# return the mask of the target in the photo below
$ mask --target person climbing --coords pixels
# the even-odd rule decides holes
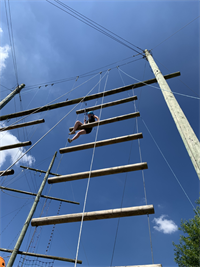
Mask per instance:
[[[84,123],[80,122],[81,121],[76,121],[76,122],[72,131],[69,133],[70,135],[75,134],[75,132],[79,126],[89,123],[95,122],[95,118],[98,122],[99,120],[98,116],[94,115],[95,114],[91,111],[89,111],[88,113],[87,111],[88,120],[84,119]],[[72,139],[68,138],[68,142],[70,143],[75,140],[81,135],[85,134],[89,134],[92,130],[92,126],[91,128],[86,128],[79,131]]]

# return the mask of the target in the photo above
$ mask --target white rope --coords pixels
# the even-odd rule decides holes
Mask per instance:
[[[24,170],[22,168],[21,172],[19,172],[16,176],[11,178],[7,184],[4,186],[7,187],[16,180],[17,177],[21,175]],[[1,184],[2,187],[7,177],[5,177]],[[20,178],[21,179],[23,176],[20,177]]]
[[[182,190],[192,206],[195,211],[197,212],[197,211],[194,206],[192,202],[184,189],[176,175],[170,165],[160,148],[154,138],[146,124],[142,118],[141,116],[142,121],[149,133],[154,142],[162,156],[167,164],[173,175],[177,181]],[[123,71],[120,68],[120,71],[124,73],[126,75],[138,81],[141,81],[127,74]],[[189,96],[173,92],[174,94],[178,94],[184,96],[190,97],[193,98],[200,99],[200,98],[196,97]],[[147,85],[155,88],[161,90],[160,88],[146,84]],[[170,91],[166,90],[164,91],[168,91],[168,92]],[[136,120],[137,122],[137,117]],[[139,143],[139,140],[138,141]]]
[[[171,91],[164,89],[162,89],[158,87],[148,84],[135,78],[128,74],[123,71],[118,67],[119,70],[126,75],[131,78],[148,86],[156,89],[159,90],[168,92],[182,96],[195,99],[200,100],[200,98],[198,97],[187,95],[176,92]]]
[[[29,103],[28,104],[26,107],[27,110],[30,105],[38,92],[39,92],[39,88],[37,89],[34,95]],[[48,95],[49,95],[49,92],[48,92]],[[50,91],[48,90],[48,91]]]
[[[173,170],[166,158],[160,148],[153,136],[146,124],[142,118],[141,118],[143,123],[145,126],[150,135],[156,146],[161,154],[163,158],[167,164],[173,175],[181,188],[187,198],[195,211],[198,213],[189,197],[184,189],[176,175]]]
[[[147,215],[148,221],[149,234],[150,240],[151,253],[152,259],[152,264],[154,264],[153,251],[151,235],[150,222],[149,215]],[[147,199],[146,188],[145,184],[144,171],[142,170],[143,186],[144,188],[145,202],[147,206]],[[142,162],[142,155],[141,151],[140,140],[138,139],[139,154],[140,158],[140,162]],[[136,117],[136,132],[139,133],[138,125],[138,121]],[[124,85],[125,85],[124,81],[121,74],[119,70],[119,69],[118,67],[119,74]],[[137,110],[135,101],[133,101],[133,105],[136,113]],[[133,97],[134,95],[134,90],[132,89]]]
[[[152,243],[151,232],[150,223],[149,214],[147,214],[148,222],[149,235],[150,239],[151,254],[152,260],[152,264],[154,264],[153,248]],[[146,188],[145,183],[144,170],[142,170],[143,186],[144,188],[145,202],[147,206],[147,199]],[[141,151],[140,140],[138,139],[139,154],[140,158],[140,162],[142,163],[142,155]],[[136,132],[139,133],[138,123],[137,116],[136,119]],[[136,104],[134,100],[134,106],[135,112],[137,111]],[[134,90],[132,89],[133,97],[134,95]]]
[[[1,176],[8,170],[13,166],[24,156],[34,147],[47,135],[64,119],[79,105],[83,100],[84,102],[84,98],[92,92],[95,87],[99,84],[99,82],[80,100],[80,102],[75,105],[65,116],[61,119],[49,130],[32,146],[21,156],[12,164],[0,175]],[[105,77],[106,73],[105,74],[102,78],[103,79]]]
[[[81,223],[80,228],[78,240],[77,249],[76,253],[75,264],[74,266],[76,267],[78,258],[79,249],[81,236],[82,232],[83,222],[85,210],[87,199],[87,198],[89,187],[90,182],[91,174],[93,163],[95,151],[97,138],[98,137],[99,125],[101,117],[102,112],[102,108],[104,97],[105,89],[107,84],[108,76],[107,74],[106,82],[105,82],[103,94],[101,106],[99,117],[99,120],[96,133],[94,145],[92,157],[90,167],[89,176],[87,184],[85,196],[83,208]],[[105,73],[108,73],[109,75],[109,70]]]
[[[100,91],[100,84],[99,82],[98,92],[97,93],[101,92]],[[98,102],[98,98],[97,98],[95,103],[95,107],[96,106]],[[100,71],[100,79],[101,77],[102,71],[101,73]]]
[[[10,126],[14,125],[18,122],[37,112],[41,109],[54,102],[55,101],[56,101],[66,95],[70,93],[79,87],[88,82],[97,76],[99,73],[95,75],[91,78],[81,84],[76,87],[72,89],[66,93],[62,95],[48,103],[43,106],[40,107],[36,110],[30,114],[27,115],[23,117],[17,121],[6,127],[6,128]],[[87,96],[86,94],[85,98]]]
[[[56,173],[58,173],[58,170],[60,166],[62,159],[64,155],[63,153],[59,161],[56,169]],[[48,197],[52,188],[53,183],[52,185],[51,183],[48,193],[46,194]],[[72,87],[72,89],[73,89],[79,77],[77,75],[77,77]],[[45,206],[47,201],[49,200],[47,199],[46,199],[42,208],[43,210]],[[68,141],[66,141],[65,146],[65,148],[68,144]],[[49,205],[50,207],[51,200],[49,201]],[[83,103],[82,101],[81,105],[81,107]],[[40,215],[41,217],[42,212]],[[70,97],[70,94],[69,95]]]
[[[93,72],[99,71],[96,73],[103,72],[107,71],[107,70],[109,66],[111,70],[112,69],[114,69],[110,67],[112,66],[113,65],[119,64],[119,63],[127,60],[131,58],[133,58],[140,55],[140,52],[139,54],[131,56],[128,57],[106,65],[88,72],[81,74],[78,75],[73,77],[64,78],[59,80],[49,81],[37,84],[33,84],[33,85],[26,86],[26,89],[33,90],[29,88],[31,88],[35,89],[38,86],[43,86],[48,84],[49,85],[55,84],[63,82],[67,82],[73,80],[77,77],[82,78],[87,77],[89,73],[89,76],[94,74]],[[23,90],[22,92],[24,93],[28,92]],[[105,68],[107,69],[105,70],[101,70]],[[4,87],[6,86],[0,85]],[[13,86],[12,90],[14,88]],[[123,65],[118,65],[121,66]],[[117,67],[113,67],[115,68]],[[8,90],[10,90],[9,88]]]
[[[12,197],[23,199],[32,199],[36,196],[23,197],[19,197],[11,194],[4,191],[4,189],[0,189],[3,193]]]

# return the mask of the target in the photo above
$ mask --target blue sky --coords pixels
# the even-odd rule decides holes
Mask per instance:
[[[95,75],[46,86],[50,81],[79,76],[90,71],[100,68],[96,73],[110,69],[106,90],[148,79],[155,78],[145,58],[119,67],[129,76],[117,70],[117,66],[135,59],[121,60],[133,56],[135,52],[96,31],[45,1],[23,1],[10,1],[19,83],[25,83],[26,87],[21,92],[21,103],[18,95],[2,109],[1,115],[44,105],[63,95],[75,87],[85,83],[69,94],[60,98],[57,102],[84,96],[99,82],[100,74],[86,82]],[[146,86],[133,91],[138,97],[136,106],[141,115],[138,119],[139,131],[144,134],[141,142],[142,160],[148,163],[148,169],[144,172],[148,204],[154,204],[155,214],[150,216],[154,261],[166,267],[175,267],[172,242],[178,243],[180,233],[177,229],[180,225],[181,219],[186,220],[194,216],[193,208],[161,155],[144,124],[148,127],[155,140],[194,206],[198,195],[199,181],[173,120],[157,84],[153,84],[157,88]],[[167,81],[172,91],[199,98],[199,18],[164,42],[163,41],[199,15],[199,1],[63,1],[71,7],[132,43],[143,49],[152,49],[153,57],[163,74],[181,71],[181,76]],[[24,161],[14,166],[15,174],[5,179],[1,177],[1,185],[36,193],[44,176],[36,173],[22,170],[19,166],[31,164],[34,168],[46,170],[55,151],[65,146],[68,136],[68,128],[72,126],[76,119],[83,120],[83,115],[77,116],[74,110],[28,154]],[[117,208],[121,206],[124,184],[126,179],[125,192],[122,207],[145,205],[142,172],[138,172],[91,178],[87,201],[86,211],[90,211]],[[147,216],[137,216],[120,219],[112,266],[152,264]],[[82,266],[110,266],[113,251],[118,219],[84,222],[78,259],[83,261]],[[1,208],[0,247],[12,249],[33,201],[33,197],[1,190]],[[138,142],[134,141],[95,149],[93,169],[98,169],[140,162]],[[23,141],[31,140],[33,144],[70,110],[72,106],[28,116],[25,121],[45,118],[45,124],[12,131],[1,136],[1,145],[18,140]],[[56,225],[48,254],[75,259],[80,223]],[[87,180],[81,180],[62,184],[46,185],[43,193],[53,196],[80,202],[80,206],[63,203],[60,209],[60,214],[82,212]],[[6,19],[4,2],[1,0],[1,29],[0,36],[1,58],[0,83],[10,89],[16,86],[16,81],[13,65]],[[52,171],[62,174],[67,174],[89,170],[92,153],[92,149],[63,155],[58,154]],[[133,119],[99,127],[98,140],[136,133],[136,120]],[[176,95],[175,96],[198,138],[199,138],[199,99]],[[53,225],[38,229],[29,251],[45,253]],[[102,119],[134,112],[134,103],[128,103],[102,110]],[[16,157],[16,151],[1,153],[1,169],[5,171]],[[46,204],[43,215],[57,215],[60,202],[52,201]],[[131,96],[133,92],[129,91],[104,98],[104,103]],[[30,226],[20,250],[26,251],[35,229]],[[71,145],[95,141],[96,129],[91,134],[81,137]],[[40,216],[44,203],[42,198],[33,217]],[[0,100],[9,94],[8,90],[1,86]],[[92,92],[104,91],[105,79]],[[102,103],[100,99],[87,102],[87,107]],[[74,264],[55,261],[54,266],[71,266]],[[2,256],[8,261],[8,254],[0,252]],[[16,120],[3,123],[8,126]],[[21,260],[19,255],[14,266]],[[118,62],[108,67],[103,67],[114,62]]]

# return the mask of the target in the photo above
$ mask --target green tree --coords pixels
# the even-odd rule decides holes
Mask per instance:
[[[185,235],[180,235],[179,243],[177,246],[173,241],[174,249],[175,261],[178,265],[180,267],[199,267],[200,265],[200,206],[199,208],[200,202],[200,198],[195,202],[199,205],[197,205],[196,210],[194,210],[195,214],[194,218],[187,221],[181,220],[181,227],[178,229],[181,230],[184,234]]]

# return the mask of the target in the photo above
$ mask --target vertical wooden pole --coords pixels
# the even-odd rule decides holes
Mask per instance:
[[[55,158],[57,154],[57,152],[55,152],[55,153],[50,164],[48,169],[46,173],[42,183],[40,187],[31,209],[25,222],[15,246],[8,263],[7,266],[8,267],[12,267],[21,245],[24,238],[29,225],[33,215],[35,211],[41,195],[46,182],[48,177],[49,173],[50,172],[54,162]]]
[[[14,90],[5,98],[0,102],[0,111],[14,96],[18,93],[22,90],[23,87],[24,89],[25,85],[25,84],[22,84],[19,86]]]
[[[149,62],[150,65],[159,85],[163,94],[165,100],[173,118],[177,128],[180,134],[194,167],[199,178],[200,180],[200,143],[187,119],[178,103],[171,90],[162,74],[148,50],[145,50],[146,57]]]

